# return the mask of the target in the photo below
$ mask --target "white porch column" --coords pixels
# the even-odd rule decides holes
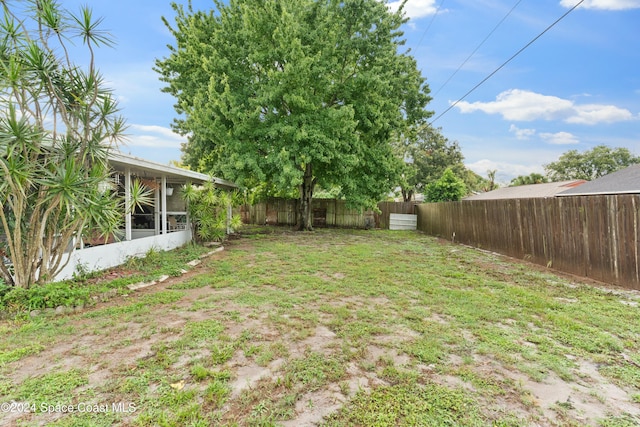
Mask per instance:
[[[159,235],[161,231],[160,219],[160,189],[156,184],[154,192],[154,225],[155,232],[154,230],[155,235]],[[157,184],[157,179],[156,182]]]
[[[167,185],[167,181],[166,176],[163,175],[161,179],[161,189],[162,187],[161,196],[161,213],[162,235],[167,234],[167,197],[166,193]]]
[[[126,168],[125,173],[125,236],[125,241],[132,241],[132,213],[129,208],[131,203],[131,173],[130,168]]]
[[[195,237],[193,233],[193,227],[191,223],[190,211],[189,206],[189,202],[185,197],[185,201],[186,219],[186,226],[190,233],[192,239],[196,238]],[[185,186],[191,184],[191,180],[187,180],[185,184]]]

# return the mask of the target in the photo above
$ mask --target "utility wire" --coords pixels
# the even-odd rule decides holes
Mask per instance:
[[[441,0],[441,1],[427,27],[423,33],[423,34],[415,48],[417,51],[417,49],[421,44],[432,25],[442,6],[445,0]]]
[[[470,94],[483,84],[505,66],[537,40],[554,26],[568,15],[586,0],[581,0],[559,18],[550,25],[522,48],[513,55],[495,70],[477,84],[460,98],[452,104],[444,111],[432,120],[429,124],[432,124],[453,108]]]
[[[469,60],[478,50],[491,36],[498,28],[510,15],[521,2],[523,0],[518,0],[516,3],[502,19],[490,32],[480,43],[473,51],[462,63],[449,77],[432,96],[435,97],[449,82],[462,68]]]

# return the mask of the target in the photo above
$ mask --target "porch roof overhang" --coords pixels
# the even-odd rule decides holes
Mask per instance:
[[[205,174],[155,162],[129,155],[119,152],[111,151],[108,156],[108,160],[111,168],[120,171],[124,171],[128,169],[134,174],[140,177],[147,178],[156,178],[164,176],[169,180],[173,180],[181,182],[189,181],[200,184],[206,182],[213,182],[216,187],[228,190],[238,189],[238,187],[235,183]]]

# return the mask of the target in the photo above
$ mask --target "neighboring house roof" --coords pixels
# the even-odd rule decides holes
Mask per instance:
[[[629,194],[640,194],[640,164],[635,164],[626,168],[606,175],[602,177],[586,183],[578,188],[570,189],[558,194],[558,196],[598,195]]]
[[[118,152],[111,151],[108,156],[109,162],[114,169],[125,171],[128,167],[135,175],[142,177],[149,177],[151,178],[163,175],[170,179],[191,180],[197,183],[201,183],[211,181],[218,187],[228,189],[234,189],[239,187],[235,183],[219,178],[214,177],[194,171],[158,163]]]
[[[536,198],[553,197],[557,194],[571,188],[582,185],[588,181],[583,180],[572,180],[567,181],[526,185],[499,188],[493,191],[477,194],[464,198],[464,200],[483,200],[506,199]]]

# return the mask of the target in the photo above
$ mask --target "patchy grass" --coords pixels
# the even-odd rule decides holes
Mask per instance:
[[[73,280],[36,286],[29,289],[16,288],[12,289],[0,287],[0,318],[13,316],[24,317],[29,310],[52,310],[60,306],[72,308],[93,305],[95,300],[107,299],[120,293],[125,295],[128,291],[126,286],[139,282],[156,280],[162,276],[177,277],[190,268],[186,264],[211,250],[209,248],[193,244],[189,244],[172,251],[162,251],[152,248],[141,258],[131,257],[124,265],[102,272],[77,272]]]
[[[204,260],[198,271],[73,314],[53,319],[13,319],[0,324],[0,394],[8,401],[112,404],[118,402],[132,404],[135,411],[96,413],[70,413],[0,414],[1,424],[39,425],[226,426],[318,425],[391,426],[514,426],[555,425],[628,426],[640,424],[640,350],[639,293],[602,287],[506,258],[443,242],[418,233],[375,231],[321,230],[311,233],[292,233],[285,229],[271,228],[228,242],[226,251]],[[146,260],[133,260],[125,267],[140,277],[169,274],[202,252],[188,247],[185,252],[149,253]],[[120,287],[123,277],[93,278],[86,280],[87,286]]]

